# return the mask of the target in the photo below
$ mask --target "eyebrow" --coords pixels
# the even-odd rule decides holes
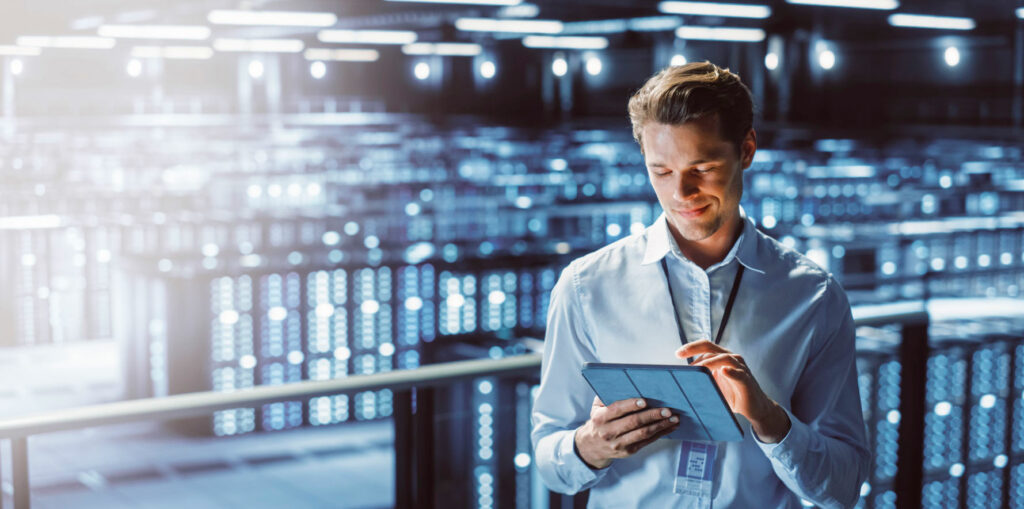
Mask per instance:
[[[693,166],[705,163],[712,162],[718,162],[714,159],[697,159],[689,162],[686,166]],[[663,168],[669,166],[665,164],[660,162],[653,162],[646,165],[652,167],[660,167]]]

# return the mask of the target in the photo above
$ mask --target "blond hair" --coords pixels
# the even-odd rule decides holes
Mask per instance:
[[[655,122],[670,125],[680,125],[690,121],[716,116],[722,138],[734,143],[738,150],[753,122],[753,103],[750,91],[741,81],[739,76],[710,62],[704,61],[669,67],[652,76],[629,100],[628,107],[634,138],[643,149],[641,134],[646,123]]]

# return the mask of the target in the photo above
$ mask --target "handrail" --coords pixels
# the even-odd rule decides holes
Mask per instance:
[[[527,354],[500,359],[478,359],[423,366],[415,369],[394,371],[322,381],[307,381],[275,386],[262,386],[230,392],[208,392],[190,393],[157,398],[123,401],[48,412],[22,417],[0,420],[0,438],[17,438],[52,432],[145,420],[165,420],[206,415],[218,410],[257,405],[285,400],[349,392],[384,389],[400,390],[416,387],[441,386],[455,380],[485,376],[504,376],[535,373],[541,363],[541,354]]]
[[[0,439],[10,439],[14,509],[28,509],[30,505],[28,462],[28,437],[37,434],[138,421],[154,421],[202,416],[219,410],[254,406],[279,401],[370,390],[389,389],[396,391],[402,408],[395,416],[396,449],[418,449],[419,462],[432,460],[426,445],[417,443],[424,438],[411,438],[410,409],[410,388],[422,389],[426,408],[431,406],[430,389],[461,380],[479,377],[538,376],[542,355],[535,353],[499,359],[478,359],[423,366],[415,369],[394,371],[322,381],[307,381],[275,386],[262,386],[230,392],[202,392],[94,405],[0,420]],[[875,326],[902,323],[904,340],[900,356],[907,358],[920,358],[927,349],[927,327],[929,316],[923,303],[899,302],[885,305],[853,308],[854,321],[856,326]],[[916,466],[917,470],[896,480],[901,499],[919,504],[920,467],[922,438],[918,432],[909,454],[901,454],[900,463],[904,468]],[[924,372],[922,367],[919,373],[908,373],[907,381],[917,383],[912,387],[923,396],[921,400],[902,405],[901,437],[913,425],[923,425],[923,402]],[[396,456],[396,475],[407,481],[412,477],[412,463]],[[404,501],[413,493],[396,481],[397,497]],[[4,499],[0,493],[0,508]]]
[[[201,416],[220,410],[257,405],[285,400],[349,392],[383,389],[401,390],[413,387],[427,387],[444,385],[453,380],[483,376],[527,374],[541,367],[540,354],[529,354],[499,359],[478,359],[423,366],[419,368],[356,376],[323,381],[306,381],[276,386],[262,386],[230,392],[200,392],[145,399],[123,401],[48,412],[27,416],[0,420],[0,439],[22,437],[51,432],[144,420],[162,420]],[[890,324],[919,324],[928,322],[928,314],[920,302],[898,302],[892,304],[854,307],[854,318],[856,326],[872,326]]]

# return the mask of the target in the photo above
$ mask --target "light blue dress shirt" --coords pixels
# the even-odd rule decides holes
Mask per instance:
[[[788,412],[792,428],[779,444],[765,444],[756,439],[747,420],[737,415],[746,436],[742,442],[719,443],[714,465],[713,508],[799,508],[802,499],[822,507],[853,507],[869,470],[869,454],[858,389],[855,361],[855,330],[847,297],[833,277],[803,256],[758,231],[741,210],[744,230],[724,260],[704,271],[679,252],[663,214],[651,227],[573,261],[562,273],[551,295],[540,385],[532,412],[532,438],[537,469],[550,489],[571,494],[590,488],[590,508],[654,508],[683,507],[683,500],[672,491],[680,455],[680,441],[662,438],[628,458],[618,459],[605,469],[591,470],[573,451],[575,429],[587,421],[595,394],[579,372],[584,362],[663,364],[684,363],[673,355],[681,344],[673,312],[678,312],[688,339],[714,339],[739,262],[746,268],[721,345],[742,356],[765,393]],[[666,255],[678,309],[673,310],[660,260]]]

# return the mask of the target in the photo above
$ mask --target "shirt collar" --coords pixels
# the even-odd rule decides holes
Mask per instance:
[[[734,257],[748,269],[759,273],[764,274],[758,259],[756,241],[757,233],[753,223],[747,216],[741,206],[739,210],[742,223],[742,231],[736,242],[722,261],[712,266],[709,270],[730,263]],[[666,216],[663,212],[651,226],[647,227],[647,243],[645,253],[641,264],[645,265],[658,262],[671,252],[682,258],[685,258],[671,234],[668,225]]]

